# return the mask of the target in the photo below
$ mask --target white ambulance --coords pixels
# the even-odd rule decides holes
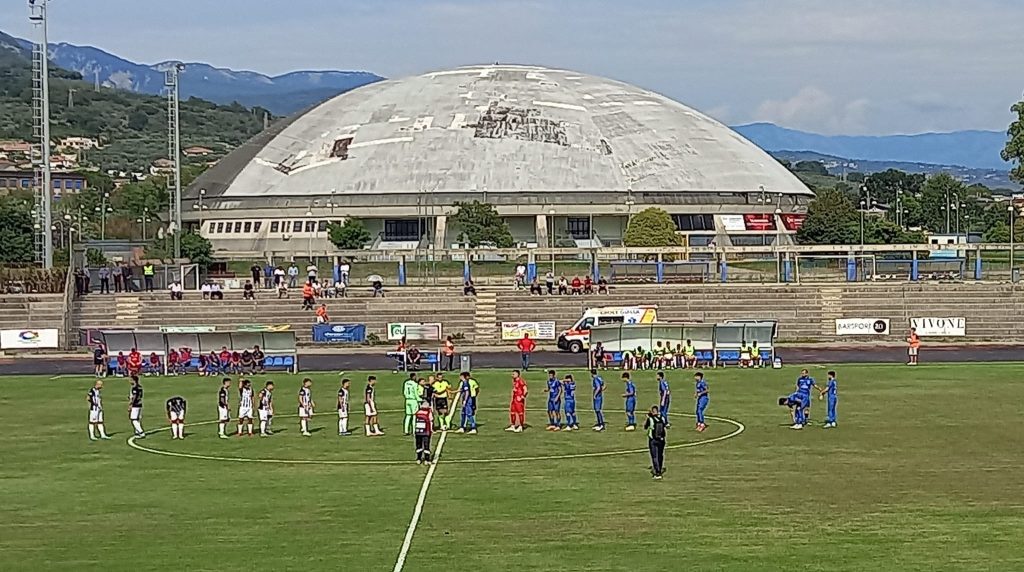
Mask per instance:
[[[575,353],[580,353],[589,347],[590,330],[595,326],[617,324],[651,324],[657,322],[657,306],[630,306],[628,307],[606,307],[586,309],[583,314],[572,327],[560,333],[557,340],[558,349]]]

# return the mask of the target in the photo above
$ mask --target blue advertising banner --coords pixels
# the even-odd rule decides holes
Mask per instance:
[[[366,326],[363,324],[318,324],[313,326],[312,334],[314,342],[319,343],[348,342],[364,342],[366,335]]]

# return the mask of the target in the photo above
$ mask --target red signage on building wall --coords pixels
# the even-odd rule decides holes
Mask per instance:
[[[781,214],[780,216],[785,229],[791,231],[798,231],[802,226],[806,218],[807,214]]]
[[[776,226],[773,214],[746,214],[743,215],[745,227],[747,231],[758,231],[762,232],[769,231],[774,231]]]

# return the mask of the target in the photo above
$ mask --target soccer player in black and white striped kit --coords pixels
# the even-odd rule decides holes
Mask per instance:
[[[240,380],[239,394],[240,398],[238,410],[238,429],[237,436],[243,436],[243,424],[247,426],[247,431],[249,436],[253,436],[253,421],[254,391],[251,385],[251,381],[247,379]]]
[[[309,378],[305,378],[299,391],[298,396],[298,415],[300,422],[301,435],[306,437],[311,436],[308,423],[314,412],[315,404],[312,399],[311,390],[312,380]]]
[[[111,438],[105,433],[103,421],[103,413],[101,393],[103,386],[103,380],[96,380],[93,388],[91,388],[87,394],[87,401],[89,404],[89,439],[93,441],[97,440],[96,435],[97,428],[101,439],[108,440]]]
[[[175,396],[168,399],[166,403],[166,407],[168,419],[171,425],[172,439],[184,439],[184,424],[187,407],[186,400],[180,396]]]
[[[260,392],[259,397],[258,414],[260,422],[260,436],[265,437],[273,434],[271,427],[273,412],[272,394],[274,387],[273,381],[267,381],[264,389]]]
[[[129,400],[129,418],[134,430],[135,437],[145,439],[146,435],[141,424],[143,400],[143,390],[138,376],[132,376]]]

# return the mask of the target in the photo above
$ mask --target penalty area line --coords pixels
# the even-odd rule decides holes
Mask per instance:
[[[405,535],[393,572],[400,572],[403,570],[412,542],[417,527],[420,519],[428,490],[441,457],[443,447],[446,441],[447,434],[445,431],[441,436],[433,456],[433,463],[429,466],[418,496],[410,523]]]

